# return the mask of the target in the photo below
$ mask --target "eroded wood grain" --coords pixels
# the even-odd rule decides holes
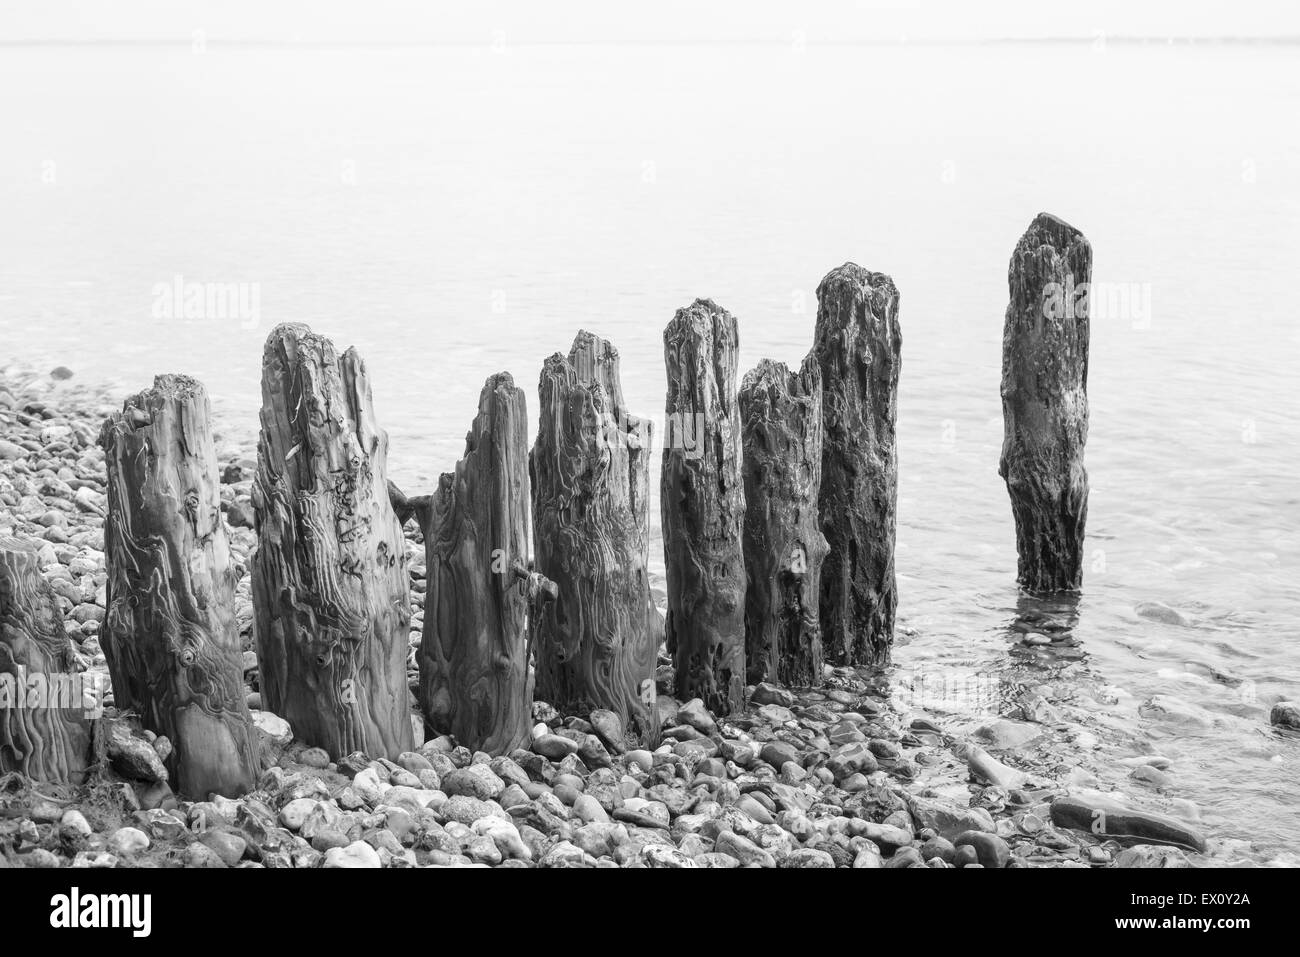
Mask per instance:
[[[1092,250],[1082,232],[1048,213],[1037,216],[1015,247],[1008,270],[1010,301],[1005,315],[1001,393],[1004,417],[1004,439],[998,472],[1006,480],[1016,527],[1019,584],[1035,594],[1077,590],[1081,585],[1089,483],[1084,458],[1089,416],[1087,385]]]
[[[567,357],[557,353],[545,361],[539,384],[540,404],[538,433],[530,458],[537,569],[558,585],[558,598],[533,618],[532,633],[536,672],[536,696],[568,714],[587,714],[592,708],[611,710],[644,743],[657,734],[657,709],[652,706],[658,638],[654,624],[659,616],[651,601],[648,574],[648,469],[652,440],[651,423],[628,413],[622,393],[617,350],[607,341],[585,331],[578,334]]]
[[[746,672],[744,615],[746,582],[742,545],[745,506],[740,466],[740,425],[736,394],[738,327],[735,317],[708,299],[700,299],[678,311],[663,333],[668,384],[661,484],[661,512],[669,604],[664,633],[674,661],[678,696],[684,700],[699,696],[714,713],[727,714],[741,707]]]
[[[824,434],[822,478],[819,499],[822,527],[830,548],[822,573],[820,611],[824,650],[829,660],[837,664],[881,665],[889,661],[897,599],[894,563],[897,487],[896,417],[901,348],[898,291],[891,277],[848,263],[831,271],[820,283],[814,348],[822,373]]]
[[[405,665],[409,644],[410,598],[405,541],[391,503],[386,475],[387,435],[376,424],[369,381],[363,361],[352,348],[339,357],[332,342],[298,323],[278,326],[268,338],[263,357],[261,429],[257,473],[253,491],[258,547],[253,558],[255,625],[263,700],[268,709],[287,719],[298,739],[326,750],[335,759],[357,750],[370,756],[394,758],[414,746]]]
[[[234,602],[235,574],[221,512],[219,474],[211,430],[209,402],[203,385],[185,375],[163,375],[106,421],[101,434],[107,473],[108,513],[105,528],[108,609],[102,639],[118,707],[136,712],[145,728],[169,738],[174,748],[167,764],[180,795],[201,801],[213,793],[235,798],[253,787],[260,769],[260,749],[246,704],[240,641]]]
[[[91,760],[92,725],[83,706],[82,687],[74,667],[72,651],[52,589],[41,573],[35,545],[11,536],[0,536],[0,772],[17,771],[37,781],[74,785],[83,783]]]
[[[829,547],[820,527],[819,499],[823,429],[820,367],[811,352],[798,371],[790,371],[784,364],[765,359],[745,376],[738,396],[742,428],[745,504],[744,553],[748,582],[746,601],[746,658],[749,682],[776,681],[793,686],[820,684],[823,658],[819,617],[820,571]]]

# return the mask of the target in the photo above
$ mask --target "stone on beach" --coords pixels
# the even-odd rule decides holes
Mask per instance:
[[[1132,809],[1100,794],[1080,793],[1056,798],[1051,803],[1051,820],[1057,827],[1084,830],[1100,837],[1114,837],[1140,840],[1144,843],[1173,845],[1201,852],[1205,851],[1207,846],[1204,835],[1177,819],[1161,814]]]
[[[1300,704],[1284,701],[1274,704],[1270,712],[1270,722],[1273,726],[1295,730],[1300,730]]]
[[[380,868],[382,864],[378,852],[370,845],[363,841],[354,841],[346,846],[330,848],[325,854],[322,866],[327,869],[376,868]]]

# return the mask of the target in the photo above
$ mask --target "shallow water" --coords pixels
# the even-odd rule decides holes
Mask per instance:
[[[207,382],[228,433],[250,436],[256,425],[260,344],[277,321],[306,321],[367,357],[397,481],[419,491],[456,460],[484,378],[507,368],[534,400],[541,360],[586,327],[617,343],[630,407],[659,417],[665,391],[660,332],[676,307],[709,295],[740,317],[743,370],[765,355],[796,364],[811,344],[817,280],[846,259],[892,274],[902,292],[898,567],[901,628],[894,679],[900,688],[975,688],[932,700],[959,724],[1007,706],[1020,686],[1048,683],[1084,726],[1082,762],[1106,784],[1159,808],[1169,802],[1126,777],[1118,758],[1151,748],[1172,759],[1169,797],[1193,801],[1222,861],[1298,860],[1300,743],[1268,730],[1268,705],[1300,694],[1300,571],[1296,371],[1300,340],[1289,286],[1300,246],[1300,73],[1294,48],[1022,47],[638,47],[247,49],[141,47],[0,49],[0,111],[8,127],[0,168],[0,356],[72,366],[79,377],[138,390],[157,372],[186,371]],[[996,470],[1001,434],[998,383],[1007,258],[1021,231],[1043,209],[1080,226],[1095,245],[1095,281],[1138,285],[1129,306],[1092,319],[1089,568],[1078,607],[1046,610],[1017,598],[1011,512]],[[155,319],[156,285],[186,281],[258,284],[257,319]],[[1072,645],[1030,655],[1017,642],[1016,621],[1046,614],[1071,623]],[[1175,721],[1141,705],[1157,693],[1188,702]],[[1175,625],[1137,614],[1143,602],[1176,609]]]

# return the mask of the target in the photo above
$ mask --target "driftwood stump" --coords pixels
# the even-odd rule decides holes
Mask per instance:
[[[537,570],[558,585],[559,597],[533,617],[531,631],[536,667],[536,695],[568,714],[585,714],[594,708],[614,711],[623,726],[647,742],[657,733],[657,709],[651,706],[658,647],[657,612],[651,600],[648,575],[648,467],[651,443],[651,423],[628,414],[621,389],[617,349],[592,333],[579,332],[568,357],[558,353],[546,360],[541,374],[539,428],[530,460]]]
[[[168,767],[181,795],[200,800],[214,793],[234,798],[253,788],[260,768],[260,748],[245,701],[241,647],[234,605],[235,573],[220,509],[219,474],[210,425],[208,399],[202,384],[184,375],[157,376],[153,387],[127,400],[121,412],[108,418],[100,435],[107,469],[108,513],[105,528],[108,608],[102,638],[118,708],[137,712],[145,728],[169,738],[174,747]]]
[[[822,371],[824,436],[819,506],[822,526],[830,548],[821,579],[820,615],[826,657],[839,664],[878,665],[888,662],[892,642],[896,602],[894,555],[896,527],[897,459],[895,434],[901,343],[898,319],[899,295],[891,277],[848,263],[832,271],[820,282],[814,350]]]
[[[478,412],[467,436],[465,454],[452,473],[443,473],[433,499],[410,499],[425,538],[427,583],[423,635],[418,653],[420,702],[427,730],[434,734],[450,733],[463,746],[496,754],[508,753],[528,740],[531,723],[532,681],[528,668],[527,615],[534,602],[554,595],[554,586],[529,569],[528,515],[529,495],[525,397],[504,372],[488,379],[481,393]]]
[[[1001,393],[1004,417],[1004,439],[998,473],[1006,480],[1016,527],[1019,584],[1033,593],[1077,590],[1081,585],[1088,488],[1084,457],[1088,426],[1087,372],[1089,337],[1089,291],[1092,263],[1091,246],[1079,230],[1046,213],[1037,216],[1014,249],[1009,268],[1010,301],[1005,318]]]
[[[91,759],[91,724],[86,715],[81,677],[73,668],[72,651],[52,589],[39,570],[36,548],[16,538],[0,535],[0,773],[18,771],[37,781],[66,784],[82,784]]]
[[[740,425],[735,389],[738,336],[737,319],[711,301],[698,298],[691,306],[679,309],[664,333],[668,385],[661,485],[661,506],[668,598],[666,641],[675,663],[677,693],[683,700],[699,696],[714,713],[727,714],[741,707],[746,674],[744,611],[746,581],[741,539],[745,508],[740,466]]]
[[[324,749],[335,759],[359,750],[372,757],[394,758],[414,747],[405,669],[410,613],[405,541],[389,498],[386,475],[387,435],[376,424],[366,367],[353,348],[340,358],[331,342],[297,323],[278,326],[267,339],[263,360],[261,428],[257,474],[253,490],[258,546],[253,559],[255,623],[263,700],[268,709],[287,719],[299,740]]]
[[[766,358],[745,376],[738,396],[743,433],[743,460],[745,503],[744,552],[748,581],[745,617],[748,682],[776,681],[793,686],[820,684],[823,658],[819,620],[820,572],[829,547],[819,525],[818,497],[821,478],[823,425],[820,369],[811,353],[796,373]]]

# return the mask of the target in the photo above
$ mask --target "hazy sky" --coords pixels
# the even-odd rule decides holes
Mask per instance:
[[[787,42],[798,32],[810,43],[822,41],[972,40],[996,38],[1121,36],[1190,37],[1300,35],[1300,4],[1278,0],[1147,0],[1090,0],[1086,3],[1051,0],[1006,0],[990,6],[963,0],[827,0],[823,2],[668,0],[632,4],[595,0],[492,0],[450,3],[441,0],[79,0],[7,0],[0,9],[0,41],[49,40],[187,40],[196,29],[212,40],[305,41],[376,40],[490,42],[495,37],[511,42],[719,41],[724,40]]]

